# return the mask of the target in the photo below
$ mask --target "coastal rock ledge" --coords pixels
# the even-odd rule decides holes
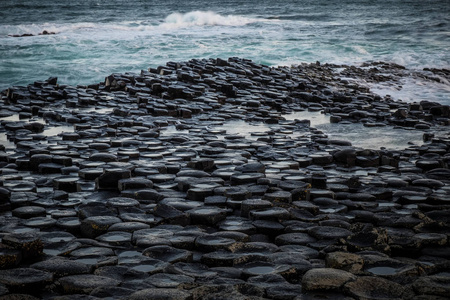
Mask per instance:
[[[287,67],[270,67],[239,58],[177,61],[136,73],[112,74],[99,84],[71,86],[62,84],[54,77],[25,86],[14,86],[0,93],[0,299],[359,299],[447,299],[450,291],[450,110],[448,106],[426,100],[409,103],[373,94],[363,82],[401,84],[401,78],[418,76],[427,80],[450,79],[448,70],[427,69],[422,72],[414,72],[398,65],[380,62],[364,64],[360,67],[314,63]],[[411,143],[401,150],[379,145],[370,149],[354,146],[351,141],[335,138],[312,126],[310,119],[291,117],[299,112],[330,117],[330,125],[379,127],[423,134],[423,145]]]

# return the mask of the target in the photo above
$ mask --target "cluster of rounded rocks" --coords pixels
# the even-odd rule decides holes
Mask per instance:
[[[16,34],[8,35],[9,37],[13,37],[17,38],[21,37],[25,37],[36,36],[33,34],[29,33],[25,33],[23,34]],[[46,30],[44,30],[37,35],[53,35],[57,33],[53,32],[50,32]]]
[[[354,299],[447,299],[450,291],[450,160],[449,107],[432,102],[406,103],[372,94],[367,88],[339,77],[385,78],[375,71],[400,67],[378,63],[370,68],[313,64],[272,68],[245,59],[231,58],[172,63],[137,74],[111,74],[103,83],[77,87],[57,84],[56,77],[24,87],[11,87],[0,95],[0,299]],[[332,139],[305,120],[286,121],[283,114],[303,110],[329,112],[331,122],[360,122],[368,126],[396,126],[423,131],[425,143],[402,150],[357,148],[348,141]],[[227,133],[226,126],[242,126],[241,133]],[[265,124],[262,131],[246,129],[253,124]]]

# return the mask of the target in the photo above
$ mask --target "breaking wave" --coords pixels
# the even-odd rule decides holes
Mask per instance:
[[[257,21],[257,19],[233,15],[229,15],[225,16],[209,11],[192,11],[184,14],[178,13],[173,13],[166,17],[164,23],[160,26],[167,29],[174,28],[185,28],[199,26],[243,26]]]

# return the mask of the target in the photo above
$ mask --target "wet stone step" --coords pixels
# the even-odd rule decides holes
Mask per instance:
[[[35,293],[39,293],[39,291],[43,290],[45,286],[53,281],[53,277],[52,273],[32,268],[17,268],[15,269],[3,270],[0,274],[0,283],[5,285],[11,293],[12,292],[35,291]]]
[[[80,231],[81,226],[81,222],[79,218],[77,217],[61,217],[63,218],[59,218],[56,223],[56,226],[69,232],[75,233],[79,233]]]
[[[27,226],[33,228],[37,228],[42,229],[51,228],[55,225],[57,221],[55,219],[46,217],[34,217],[36,218],[31,218],[22,223],[24,224],[22,225]]]
[[[201,262],[206,265],[210,267],[231,267],[235,266],[237,267],[242,265],[248,262],[259,261],[263,261],[266,259],[264,254],[258,253],[236,253],[224,250],[219,250],[217,251],[211,252],[203,254],[201,258]]]
[[[285,226],[281,224],[277,221],[267,220],[257,220],[252,222],[252,224],[257,230],[257,232],[271,236],[276,236],[280,234],[285,230]]]
[[[225,219],[228,213],[227,209],[223,209],[218,207],[200,207],[196,208],[186,211],[190,218],[192,224],[214,225],[219,222]]]
[[[230,180],[233,185],[239,185],[253,183],[257,183],[260,178],[264,178],[266,176],[262,173],[248,173],[236,174],[236,173],[231,175]]]
[[[270,201],[258,199],[249,199],[241,202],[241,216],[246,217],[248,217],[250,212],[255,211],[261,209],[269,208],[273,205]]]
[[[132,258],[128,261],[124,261],[131,267],[130,270],[131,271],[144,273],[150,275],[163,272],[169,265],[168,263],[159,260],[146,258],[142,258],[136,259],[137,258]]]
[[[195,279],[212,277],[218,274],[218,273],[211,270],[205,265],[198,263],[187,263],[179,262],[170,266],[167,270],[170,273],[178,274],[187,276],[195,278]]]
[[[345,284],[344,289],[352,296],[360,298],[376,298],[380,297],[389,298],[402,298],[407,294],[404,287],[400,284],[381,278],[368,276],[370,277],[361,277],[352,282]]]
[[[136,177],[132,178],[119,180],[118,184],[118,188],[120,191],[128,189],[153,188],[153,183],[151,180],[143,178],[137,178]]]
[[[280,265],[267,262],[251,262],[243,265],[243,277],[262,276],[260,275],[278,274],[282,276],[289,278],[295,272],[294,268],[288,265],[278,264]]]
[[[260,210],[254,211],[250,211],[250,217],[254,220],[272,220],[285,219],[289,219],[290,215],[289,211],[284,208],[280,207],[273,207],[269,208],[265,208]]]
[[[156,215],[164,219],[167,223],[181,225],[181,226],[185,226],[189,224],[190,222],[189,216],[188,214],[173,207],[169,205],[161,203],[160,203],[155,207],[154,211],[155,215]]]
[[[211,235],[205,235],[199,237],[195,239],[195,245],[197,249],[203,252],[210,252],[220,250],[220,249],[227,250],[231,249],[236,243],[235,239]]]
[[[241,232],[247,234],[252,234],[256,232],[256,228],[252,223],[251,221],[246,218],[239,217],[235,216],[228,216],[226,219],[218,223],[219,228],[222,230],[228,231]]]
[[[282,191],[278,191],[271,193],[267,193],[263,196],[263,200],[267,200],[271,202],[291,203],[292,199],[292,195],[290,192]]]
[[[102,168],[85,168],[78,171],[78,173],[79,177],[86,180],[94,180],[105,172],[104,171]]]
[[[170,246],[171,244],[170,238],[175,234],[171,231],[163,229],[155,229],[151,228],[149,229],[143,229],[133,232],[132,239],[132,243],[140,247],[146,248],[159,245],[166,245]]]
[[[28,219],[32,218],[45,216],[47,212],[45,208],[38,206],[25,206],[14,209],[12,212],[12,215],[22,219]]]
[[[93,216],[85,219],[81,222],[81,228],[80,226],[81,233],[85,236],[90,238],[94,238],[102,234],[106,233],[111,225],[122,222],[122,220],[117,217],[111,216]]]
[[[59,279],[59,283],[62,289],[65,294],[87,294],[91,293],[95,289],[101,287],[111,287],[118,286],[121,282],[114,279],[106,277],[93,275],[89,274],[84,274],[80,275],[76,275],[66,276]]]
[[[148,213],[124,213],[120,215],[120,218],[125,222],[138,222],[146,224],[150,226],[152,226],[156,225],[162,221],[163,219],[152,214]],[[112,226],[116,225],[117,226],[118,226],[122,223],[118,223],[111,225],[111,227],[107,230],[110,230]]]
[[[185,300],[191,299],[191,294],[186,291],[173,288],[150,288],[148,289],[144,289],[136,292],[130,295],[129,298],[131,300],[150,299],[149,298],[159,299],[178,300],[176,299]]]
[[[120,197],[115,197],[108,200],[107,199],[106,206],[107,206],[115,208],[123,208],[136,207],[140,205],[139,201],[136,200],[132,198]]]
[[[206,197],[213,196],[214,194],[214,188],[221,185],[209,185],[203,184],[205,185],[194,185],[197,187],[190,188],[187,192],[187,199],[195,201],[204,201]]]
[[[100,242],[107,243],[111,245],[118,246],[128,246],[131,242],[132,237],[132,233],[121,231],[111,231],[96,237],[96,240]]]
[[[0,268],[3,269],[7,269],[15,267],[19,265],[22,259],[22,252],[19,250],[3,248],[1,248],[0,251]]]
[[[142,229],[146,229],[150,228],[150,225],[142,222],[137,222],[129,221],[131,222],[126,222],[116,223],[112,225],[108,228],[108,232],[111,232],[120,231],[132,233],[135,231]]]
[[[176,288],[183,284],[188,283],[193,283],[195,279],[193,277],[182,275],[174,274],[159,273],[151,275],[148,279],[144,280],[147,282],[158,288]]]
[[[317,239],[334,239],[345,238],[353,234],[352,233],[352,232],[344,228],[329,226],[316,226],[309,229],[308,232],[309,235],[316,238]]]
[[[12,181],[7,181],[3,183],[3,187],[8,189],[11,193],[18,192],[25,192],[23,193],[30,192],[36,192],[36,184],[33,182],[21,180],[10,180]],[[12,194],[11,197],[13,196]]]
[[[247,199],[251,197],[252,195],[251,191],[246,187],[248,186],[237,186],[235,187],[226,187],[218,188],[214,190],[215,194],[222,194],[228,198],[234,200],[239,201]]]
[[[104,170],[104,173],[95,179],[95,185],[96,189],[103,190],[117,190],[118,188],[118,184],[121,179],[126,179],[131,177],[131,171],[127,169],[117,168],[109,168]]]
[[[193,255],[191,251],[179,249],[164,245],[156,246],[150,247],[144,250],[142,254],[151,258],[160,260],[171,263],[182,262],[188,262],[192,261]]]
[[[345,271],[336,269],[326,268],[321,269],[314,269],[310,270],[303,276],[302,281],[302,285],[303,289],[308,291],[321,290],[329,290],[338,289],[348,282],[353,281],[356,279],[355,275]]]
[[[76,249],[70,252],[70,257],[75,258],[77,258],[79,262],[81,258],[82,259],[85,259],[94,258],[95,261],[98,261],[98,258],[102,259],[105,257],[113,256],[115,252],[111,249],[106,247],[91,246],[91,247],[87,246],[89,247],[79,247]]]
[[[40,232],[39,236],[41,240],[44,244],[45,247],[49,244],[60,242],[70,242],[76,239],[76,237],[72,234],[62,231],[54,231],[50,232]]]
[[[76,192],[77,190],[77,184],[79,179],[78,177],[66,176],[61,176],[63,177],[54,178],[53,181],[53,185],[55,190],[61,190],[67,192]],[[61,168],[62,167],[59,167],[59,172]]]
[[[152,175],[148,175],[147,178],[148,179],[155,183],[159,183],[171,181],[175,179],[178,175],[170,174],[150,174]]]
[[[175,208],[176,209],[185,212],[191,209],[202,207],[204,205],[202,202],[196,201],[192,201],[186,200],[182,198],[165,198],[158,203],[163,204],[165,204]]]
[[[77,212],[75,210],[67,209],[56,209],[58,210],[54,210],[50,211],[51,216],[53,219],[57,219],[65,217],[73,217],[77,216]]]
[[[90,202],[83,204],[77,203],[78,205],[77,210],[78,208],[78,215],[80,219],[84,219],[95,216],[116,216],[117,214],[117,210],[113,208],[109,207],[106,206],[104,202],[100,201],[92,201],[94,202]]]
[[[90,271],[90,267],[85,264],[60,257],[54,257],[47,260],[33,264],[31,267],[40,270],[52,273],[55,278],[57,278],[71,275],[84,274],[88,274]]]

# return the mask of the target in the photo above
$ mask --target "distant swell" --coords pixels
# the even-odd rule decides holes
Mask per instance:
[[[197,26],[243,26],[256,21],[256,19],[249,18],[240,16],[231,15],[223,16],[219,14],[213,12],[207,11],[193,11],[184,14],[178,13],[173,13],[166,17],[164,23],[160,25],[165,28],[185,28]]]
[[[154,30],[163,29],[172,30],[194,27],[221,26],[244,26],[248,24],[265,20],[234,15],[221,15],[213,12],[205,11],[194,11],[183,14],[179,13],[173,13],[167,16],[159,25],[155,24],[151,24],[147,21],[127,21],[115,23],[99,23],[91,22],[69,23],[41,23],[13,25],[0,25],[0,36],[5,36],[29,34],[37,35],[44,30],[51,32],[68,33],[92,31],[101,32],[136,31],[145,31],[150,32]]]

